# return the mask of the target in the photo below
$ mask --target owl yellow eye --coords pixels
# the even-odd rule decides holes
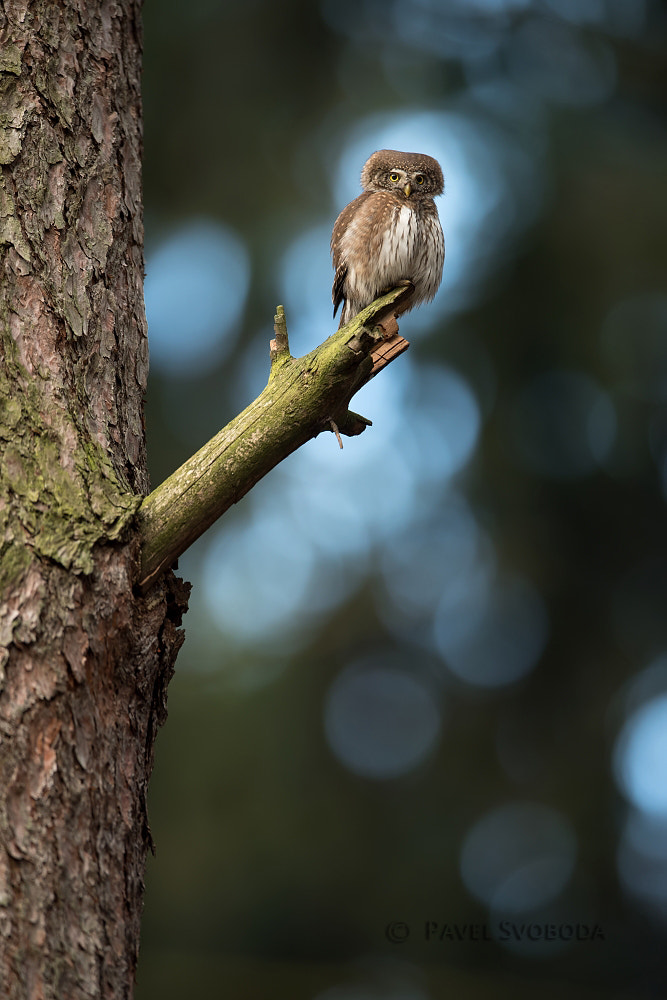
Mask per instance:
[[[418,174],[415,176],[415,180],[418,185],[422,185],[424,182],[424,178],[422,175]]]
[[[391,172],[389,176],[390,181],[395,182],[399,181],[399,174],[395,172]]]

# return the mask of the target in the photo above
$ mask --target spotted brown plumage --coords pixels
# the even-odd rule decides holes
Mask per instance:
[[[426,154],[381,150],[372,154],[363,167],[361,178],[363,193],[343,209],[334,225],[331,241],[331,249],[335,274],[332,291],[335,315],[339,305],[343,303],[340,326],[345,324],[380,295],[406,279],[413,283],[415,290],[410,300],[397,310],[397,315],[433,298],[441,282],[445,254],[443,234],[434,198],[443,192],[444,185],[442,171],[438,162]]]

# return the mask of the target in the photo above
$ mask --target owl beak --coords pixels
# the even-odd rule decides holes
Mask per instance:
[[[411,185],[410,183],[406,183],[403,189],[406,197],[409,197],[411,193],[412,189]]]

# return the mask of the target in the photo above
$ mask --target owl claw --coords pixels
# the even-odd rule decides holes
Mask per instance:
[[[414,285],[412,281],[408,279],[402,279],[396,281],[382,290],[377,296],[386,294],[392,291],[396,288],[414,288]]]

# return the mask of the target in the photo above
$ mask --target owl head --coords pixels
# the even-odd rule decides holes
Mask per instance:
[[[443,193],[444,181],[441,168],[437,160],[425,154],[383,149],[373,153],[364,165],[361,175],[361,181],[364,191],[373,191],[390,190],[407,199],[432,198]]]

